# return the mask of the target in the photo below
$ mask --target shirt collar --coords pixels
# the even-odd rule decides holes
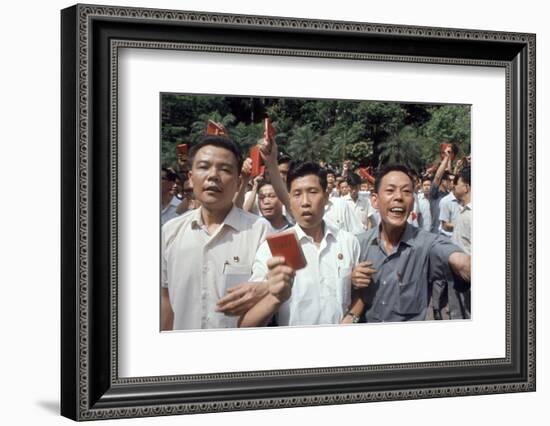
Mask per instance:
[[[238,208],[233,205],[231,209],[224,219],[222,226],[227,225],[231,227],[237,231],[242,231],[245,229],[245,225],[241,219],[241,216]],[[197,209],[193,211],[193,217],[191,222],[193,227],[203,227],[204,223],[202,217],[202,206]]]
[[[323,221],[324,227],[323,240],[328,240],[329,236],[334,239],[336,238],[337,229],[330,225],[325,221]],[[298,223],[294,227],[297,236],[299,241],[300,241],[304,238],[311,240],[311,236],[310,238],[303,230]]]
[[[417,228],[407,222],[405,229],[401,237],[398,246],[402,243],[412,247],[417,233]],[[377,229],[375,238],[373,239],[373,243],[379,244],[380,238],[380,233],[382,224],[381,223]]]

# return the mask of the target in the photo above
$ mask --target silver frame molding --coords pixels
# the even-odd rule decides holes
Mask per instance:
[[[77,5],[62,11],[62,186],[62,304],[61,414],[75,420],[86,420],[351,403],[531,391],[535,391],[535,35],[531,34],[255,16],[84,5]],[[118,331],[117,320],[118,238],[117,207],[118,203],[117,134],[118,94],[118,50],[127,47],[136,48],[312,57],[338,59],[405,62],[497,67],[506,69],[506,231],[506,354],[505,358],[423,363],[376,365],[177,376],[118,378]]]

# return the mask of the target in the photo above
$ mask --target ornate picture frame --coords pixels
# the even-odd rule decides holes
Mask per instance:
[[[61,297],[62,341],[61,414],[75,420],[85,420],[257,409],[531,391],[535,388],[535,35],[528,34],[346,22],[84,5],[76,5],[61,12],[62,42],[62,268]],[[125,378],[119,378],[118,339],[118,175],[117,136],[118,50],[124,47],[167,50],[190,49],[196,51],[378,61],[496,67],[506,71],[506,329],[505,356],[501,358],[338,367]]]

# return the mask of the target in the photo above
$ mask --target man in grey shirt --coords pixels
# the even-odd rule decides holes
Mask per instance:
[[[425,320],[429,297],[429,285],[437,279],[446,279],[451,270],[466,281],[470,281],[470,257],[447,238],[420,230],[406,222],[414,203],[413,182],[406,167],[396,165],[382,168],[377,174],[374,191],[371,198],[374,207],[380,211],[381,225],[359,236],[361,249],[360,262],[353,271],[352,280],[356,288],[362,288],[366,309],[366,322]]]

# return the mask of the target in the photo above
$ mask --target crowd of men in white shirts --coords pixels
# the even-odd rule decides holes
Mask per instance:
[[[292,326],[437,319],[470,319],[471,189],[469,166],[463,165],[452,173],[451,149],[445,152],[434,176],[419,178],[399,164],[379,168],[373,182],[363,179],[344,165],[341,175],[312,162],[298,163],[279,153],[276,142],[267,138],[259,142],[265,169],[264,176],[250,178],[251,160],[242,161],[238,146],[226,136],[206,136],[191,148],[188,158],[179,158],[185,177],[166,167],[161,169],[161,330],[169,330],[271,326]],[[306,260],[306,267],[294,271],[282,256],[273,256],[266,241],[267,235],[293,229]]]

